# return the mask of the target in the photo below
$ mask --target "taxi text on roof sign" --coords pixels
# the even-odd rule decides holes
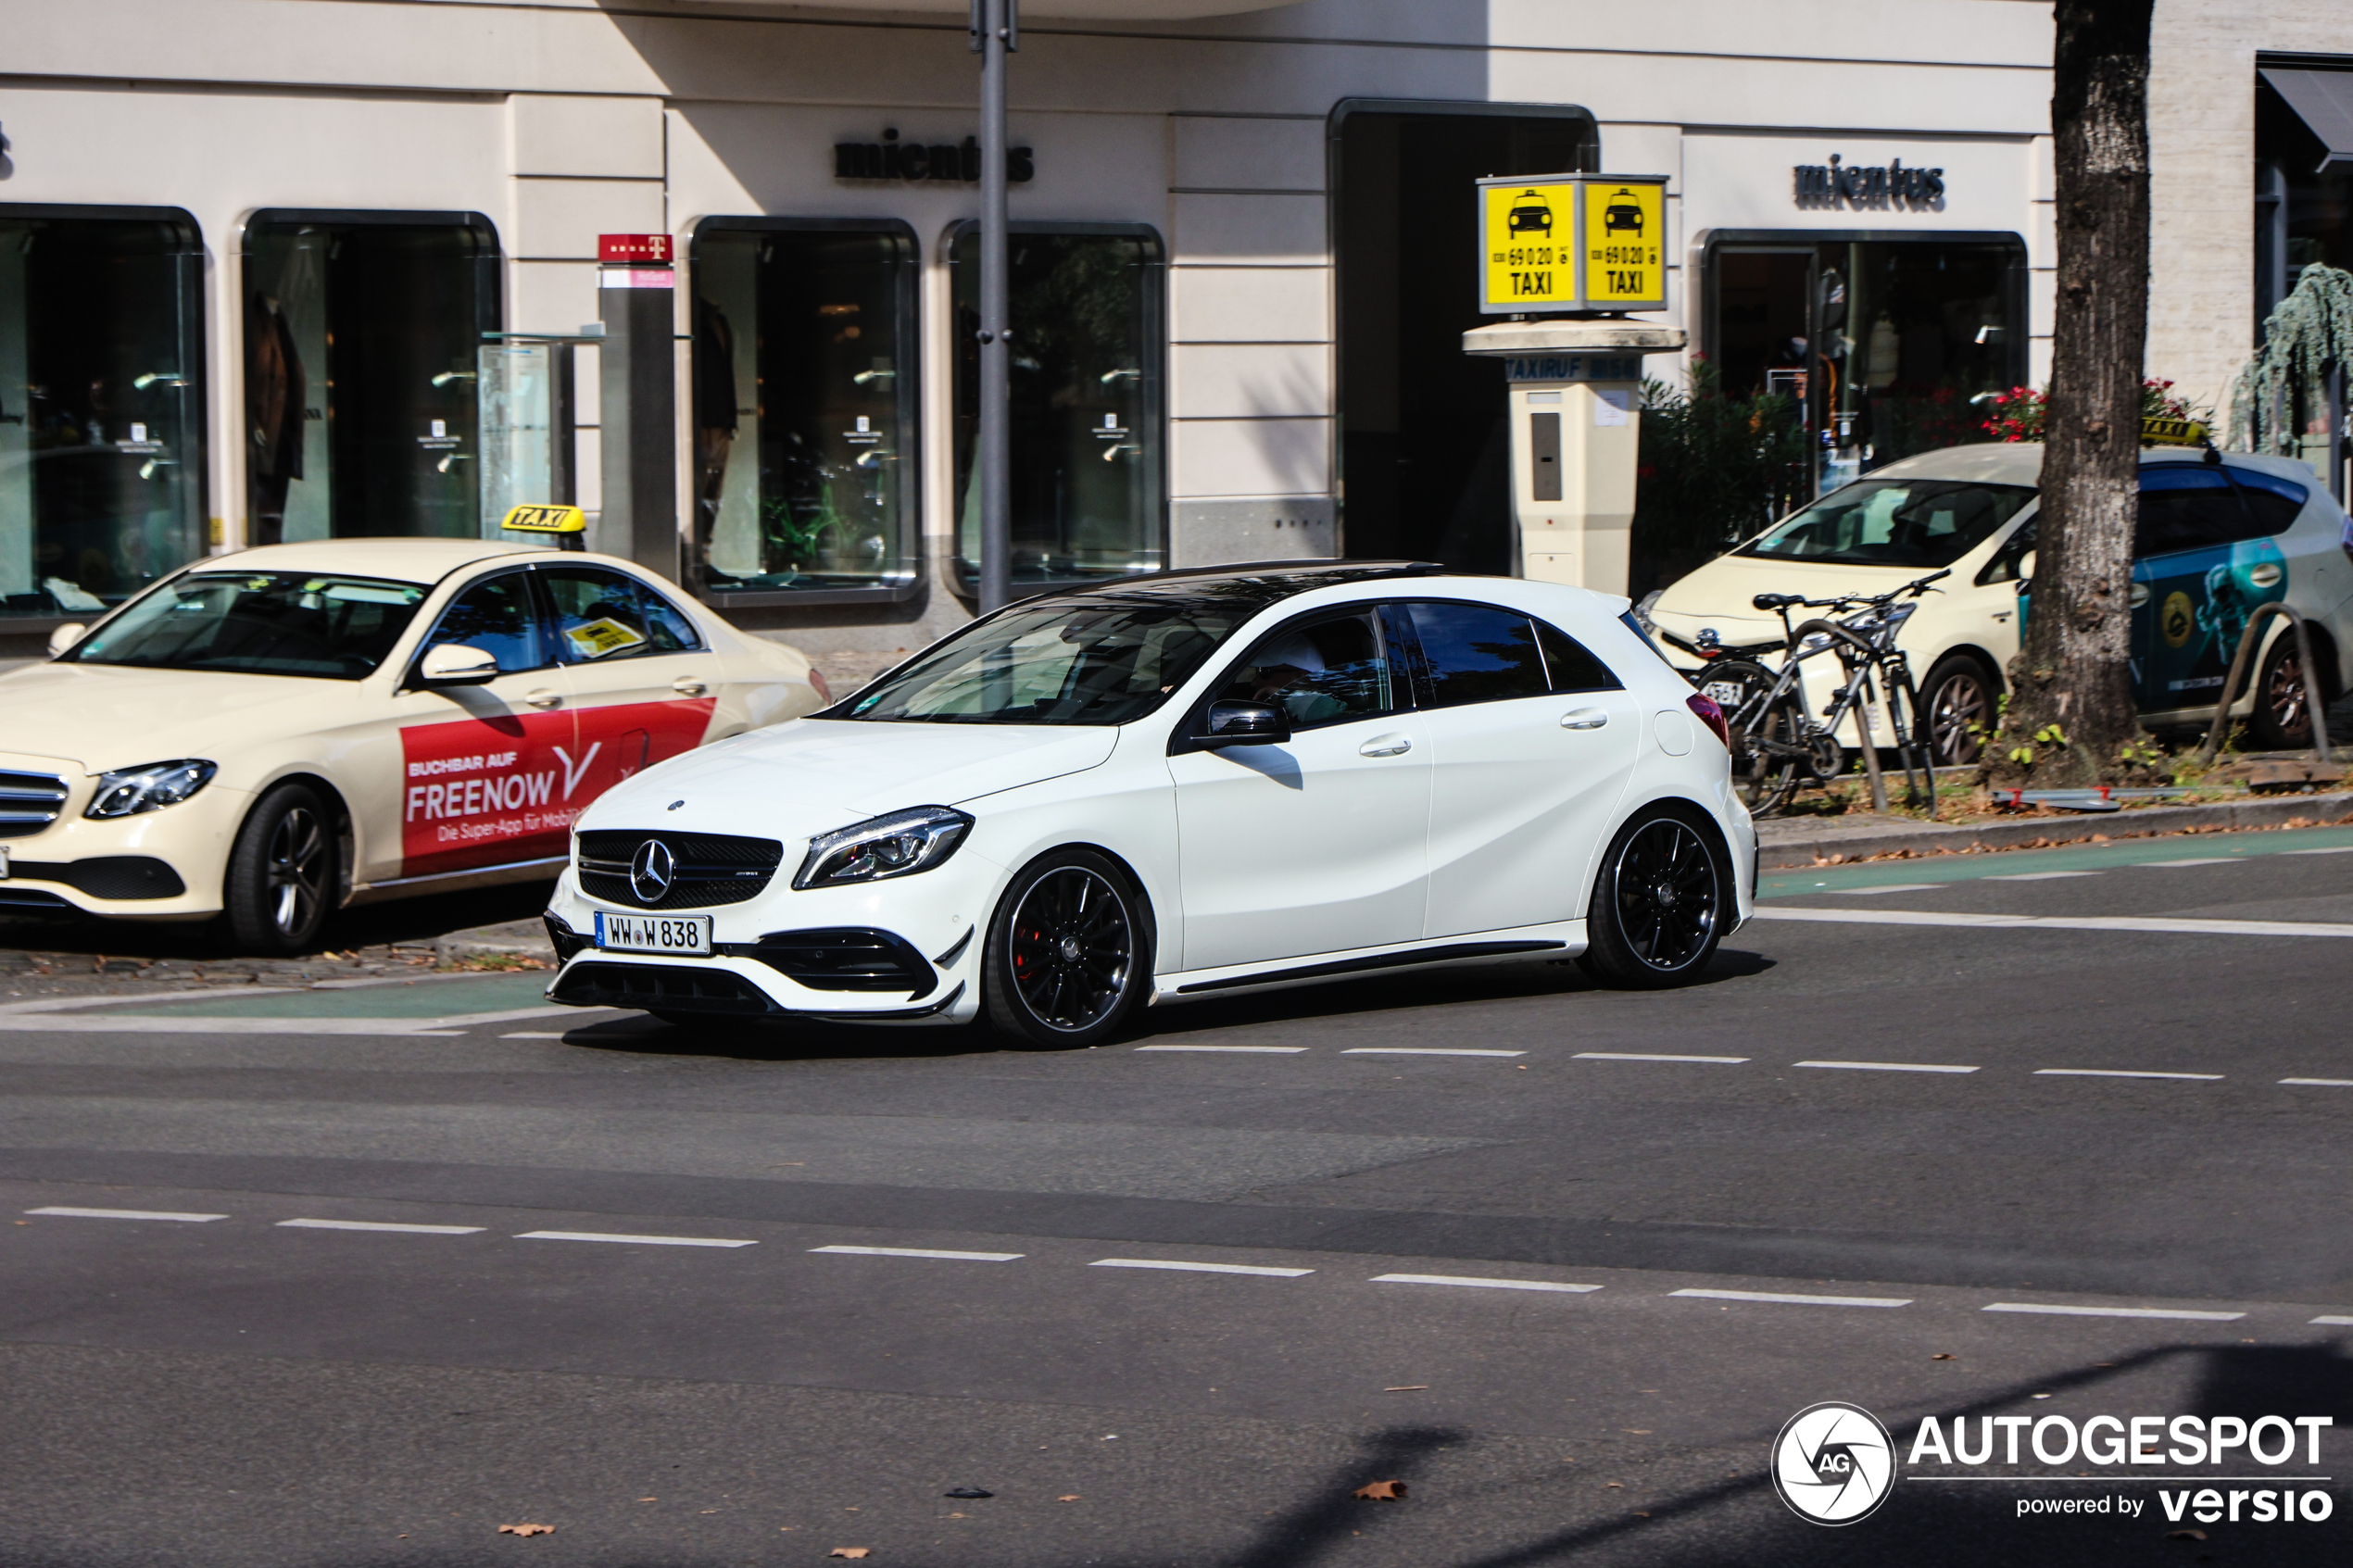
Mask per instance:
[[[580,508],[573,506],[545,504],[525,504],[513,507],[505,515],[500,525],[503,529],[521,532],[553,533],[579,533],[585,530],[585,514]]]
[[[2145,416],[2141,422],[2141,443],[2145,445],[2176,445],[2188,446],[2202,445],[2207,443],[2208,433],[2205,426],[2193,420]]]
[[[1666,176],[1554,175],[1485,178],[1478,182],[1482,314],[1600,310],[1623,311],[1665,309]]]

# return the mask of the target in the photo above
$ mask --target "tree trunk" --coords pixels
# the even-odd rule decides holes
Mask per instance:
[[[2146,107],[2152,0],[2058,0],[2052,108],[2056,159],[2057,294],[2031,615],[2023,649],[2012,667],[2012,698],[1988,774],[1993,782],[2067,786],[2116,779],[2134,771],[2123,750],[2141,737],[2129,671],[2131,563],[2136,514],[2149,250],[2149,162]]]

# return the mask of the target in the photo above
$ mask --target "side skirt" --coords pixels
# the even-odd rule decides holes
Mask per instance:
[[[1209,997],[1300,986],[1347,978],[1423,968],[1563,960],[1580,954],[1587,946],[1582,920],[1391,949],[1241,970],[1198,972],[1156,977],[1154,1004],[1202,999]]]

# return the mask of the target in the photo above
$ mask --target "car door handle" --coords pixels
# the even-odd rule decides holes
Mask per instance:
[[[1564,729],[1582,731],[1597,730],[1605,726],[1609,716],[1602,709],[1586,708],[1572,710],[1563,715],[1559,722]]]
[[[528,705],[540,709],[553,709],[562,701],[561,693],[552,689],[539,688],[525,694],[522,700]]]
[[[1991,618],[1997,621],[2007,621],[2013,612],[2009,611],[1992,612]]]
[[[708,690],[707,684],[698,678],[689,675],[683,675],[673,682],[672,688],[674,692],[689,696],[700,696]]]
[[[1401,734],[1388,734],[1371,738],[1359,746],[1359,756],[1376,758],[1400,755],[1410,751],[1413,744],[1410,737]]]

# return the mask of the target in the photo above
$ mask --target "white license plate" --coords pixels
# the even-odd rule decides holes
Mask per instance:
[[[595,946],[601,950],[645,953],[710,956],[711,949],[712,917],[707,916],[649,916],[598,911],[595,918]]]
[[[1740,704],[1743,689],[1739,684],[1730,682],[1716,682],[1707,684],[1702,688],[1703,693],[1720,707],[1729,712]]]

